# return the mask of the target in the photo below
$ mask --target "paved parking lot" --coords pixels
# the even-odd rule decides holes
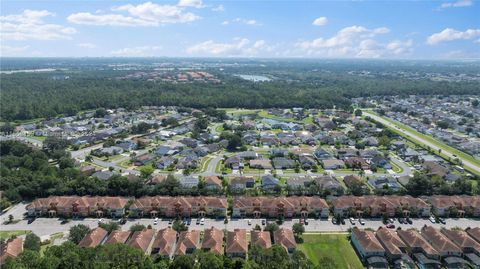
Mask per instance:
[[[97,227],[99,219],[89,218],[77,220],[73,220],[65,224],[61,224],[61,221],[57,218],[39,218],[30,223],[26,219],[14,224],[1,226],[0,230],[31,230],[39,236],[49,235],[58,232],[67,232],[71,226],[78,224],[84,224],[92,228]],[[344,232],[353,227],[377,229],[378,227],[383,226],[382,219],[365,219],[365,225],[360,225],[357,221],[356,225],[351,225],[347,219],[345,225],[335,225],[329,220],[323,219],[319,220],[315,219],[309,219],[308,223],[305,227],[306,232]],[[205,219],[205,225],[196,224],[196,219],[192,219],[190,229],[197,229],[202,230],[211,226],[221,229],[233,230],[237,228],[252,229],[258,224],[262,226],[261,219],[251,219],[251,225],[247,224],[249,219],[232,219],[226,225],[222,219],[217,220],[211,219]],[[445,225],[439,224],[433,224],[427,219],[412,219],[413,225],[405,224],[400,224],[395,220],[396,227],[402,227],[402,229],[415,228],[420,229],[425,225],[431,225],[437,228],[444,227],[449,228],[458,227],[464,229],[468,227],[480,227],[480,219],[447,219]],[[153,219],[129,219],[126,224],[122,225],[122,229],[127,230],[134,224],[152,225],[156,229],[161,229],[169,226],[167,219],[160,219],[156,225]],[[291,228],[294,223],[299,222],[299,219],[290,219],[284,221],[281,227]],[[104,221],[109,221],[109,219],[104,219]]]

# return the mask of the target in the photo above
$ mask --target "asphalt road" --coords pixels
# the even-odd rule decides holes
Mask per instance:
[[[371,113],[365,110],[364,114],[381,123],[385,125],[398,130],[411,137],[419,142],[428,146],[432,149],[437,152],[441,148],[430,142],[420,137],[411,131],[407,129],[400,128],[395,124],[389,121],[388,121],[381,117]],[[454,154],[444,149],[441,149],[443,154],[453,159],[458,157],[462,162],[464,166],[468,167],[473,170],[480,173],[480,166],[468,160]]]

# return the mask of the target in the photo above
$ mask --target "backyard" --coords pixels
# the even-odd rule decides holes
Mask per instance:
[[[347,239],[347,234],[303,234],[303,243],[298,245],[299,250],[303,251],[309,259],[317,265],[319,265],[323,268],[364,268],[353,248]]]

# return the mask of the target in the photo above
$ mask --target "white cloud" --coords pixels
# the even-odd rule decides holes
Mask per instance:
[[[145,3],[137,5],[128,4],[112,8],[112,11],[125,12],[129,15],[117,14],[119,13],[103,14],[94,14],[87,12],[81,12],[72,14],[67,18],[70,22],[78,24],[93,25],[126,26],[157,26],[166,24],[185,23],[192,22],[200,19],[200,17],[190,12],[185,11],[184,7],[173,5],[160,5],[150,2],[145,2]]]
[[[316,18],[313,22],[312,25],[319,26],[323,26],[327,24],[328,20],[326,17],[318,17],[320,18]]]
[[[4,45],[0,46],[0,54],[2,57],[21,56],[25,56],[25,53],[29,47],[28,45],[19,47],[7,46],[8,45]]]
[[[81,43],[77,44],[77,46],[83,48],[92,49],[98,47],[95,44],[91,43]]]
[[[466,7],[474,5],[472,0],[458,0],[454,2],[450,2],[442,3],[440,7],[441,8],[460,7]]]
[[[206,7],[203,4],[202,0],[180,0],[178,6],[184,7],[188,7],[201,8]]]
[[[236,38],[230,43],[220,43],[210,40],[200,43],[194,45],[186,49],[186,53],[194,55],[211,56],[253,56],[257,55],[261,52],[269,52],[273,49],[263,40],[260,40],[253,42],[248,39],[244,38]]]
[[[309,56],[351,58],[351,57],[362,58],[398,57],[400,57],[411,53],[413,49],[413,40],[408,40],[404,41],[398,40],[394,40],[386,43],[375,40],[376,36],[385,34],[391,31],[387,28],[383,27],[371,29],[366,28],[362,26],[350,26],[340,30],[333,36],[329,38],[319,38],[309,41],[302,41],[295,44],[296,49],[291,53],[298,55],[305,55]]]
[[[242,24],[254,26],[258,26],[263,25],[257,21],[253,19],[236,18],[234,19],[229,21],[229,20],[224,21],[223,20],[222,25],[237,24]]]
[[[458,40],[467,40],[475,38],[480,36],[480,29],[469,29],[465,31],[459,31],[451,28],[447,28],[442,31],[438,33],[433,34],[427,38],[427,44],[432,45],[438,44],[438,43],[451,41]]]
[[[48,40],[71,39],[71,35],[76,33],[75,28],[67,27],[57,24],[49,24],[44,22],[44,18],[54,16],[54,14],[46,10],[30,10],[26,9],[20,14],[0,16],[0,34],[3,40]]]
[[[129,47],[111,51],[110,53],[115,56],[126,57],[137,57],[154,56],[155,52],[162,49],[162,47],[158,46],[139,46],[135,47]]]
[[[212,11],[217,12],[224,12],[225,10],[224,6],[220,4],[221,5],[219,5],[216,7],[212,8]]]

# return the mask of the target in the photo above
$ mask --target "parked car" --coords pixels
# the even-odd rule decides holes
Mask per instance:
[[[337,220],[338,219],[334,217],[333,219],[332,217],[332,224],[337,225],[339,224]]]
[[[299,223],[303,225],[304,223],[304,219],[302,217],[299,221]]]
[[[390,223],[391,224],[387,224],[386,227],[390,229],[394,229],[395,227],[395,225]]]
[[[202,218],[200,220],[200,225],[204,225],[205,224],[205,220],[206,219]]]
[[[99,219],[98,221],[98,225],[99,224],[103,223],[103,219]]]
[[[169,225],[172,225],[173,223],[173,219],[169,219],[168,222]]]
[[[349,219],[351,224],[353,225],[357,224],[356,223],[355,219],[351,217],[350,219]]]
[[[189,219],[191,218],[187,219],[186,223],[187,225],[191,225],[191,219]]]
[[[304,224],[307,225],[308,225],[308,219],[305,218],[304,220]]]
[[[153,224],[156,225],[158,224],[159,219],[157,218],[155,218]]]
[[[345,221],[342,217],[340,220],[340,221],[342,225],[345,225]]]
[[[432,215],[429,219],[432,223],[436,223],[435,217],[433,216]]]
[[[391,224],[392,224],[396,221],[392,218],[391,218],[387,220],[389,221],[388,222]]]
[[[261,221],[262,225],[266,225],[266,220],[264,219],[262,219],[262,223]]]
[[[196,225],[200,225],[200,219],[199,217],[196,221]]]
[[[360,218],[359,221],[359,222],[361,225],[365,225],[365,221],[364,220]]]
[[[446,222],[444,218],[438,218],[438,222],[440,222],[442,224],[446,224]]]
[[[252,222],[249,218],[247,222],[249,224],[247,225],[252,225]]]
[[[404,224],[405,223],[405,219],[403,218],[398,218],[398,222],[401,224]]]
[[[406,218],[406,222],[409,224],[413,224],[413,222],[410,218]]]

